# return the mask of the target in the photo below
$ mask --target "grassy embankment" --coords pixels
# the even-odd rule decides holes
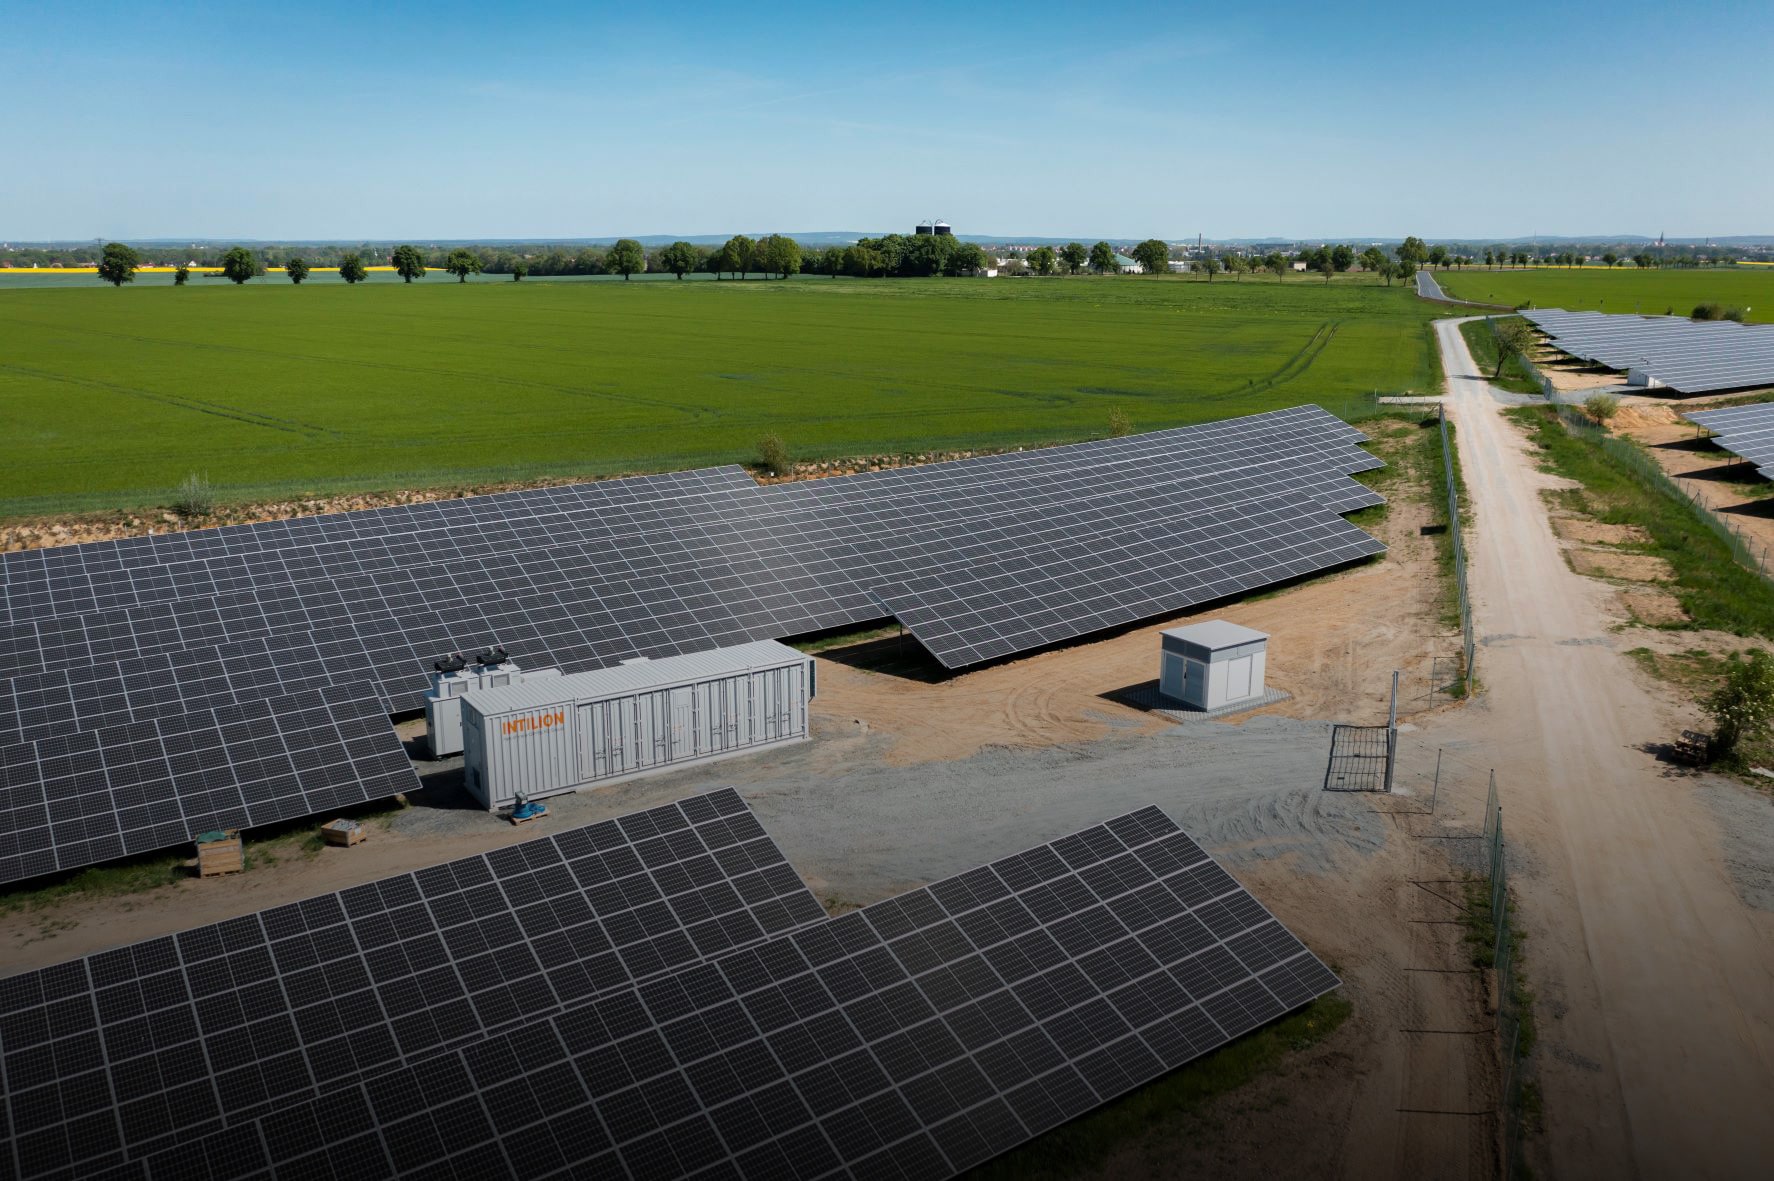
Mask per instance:
[[[1498,376],[1498,358],[1499,350],[1494,331],[1488,321],[1480,319],[1460,324],[1460,331],[1480,371],[1493,385],[1511,392],[1536,396],[1542,393],[1540,385],[1518,354],[1512,352]]]
[[[1550,407],[1519,407],[1505,412],[1526,427],[1548,469],[1577,483],[1580,487],[1547,494],[1553,504],[1606,523],[1639,526],[1649,535],[1650,542],[1615,546],[1622,551],[1654,554],[1668,561],[1674,576],[1669,588],[1692,620],[1692,626],[1744,636],[1774,637],[1774,589],[1766,578],[1739,559],[1717,525],[1629,458],[1635,446],[1626,440],[1567,430]],[[1654,462],[1642,455],[1638,458],[1654,470]]]
[[[0,291],[0,420],[12,445],[0,482],[0,516],[163,506],[188,473],[207,474],[222,501],[667,469],[752,459],[761,435],[779,433],[799,460],[1024,445],[1100,436],[1117,408],[1143,431],[1310,402],[1359,416],[1373,394],[1430,390],[1438,374],[1427,322],[1448,310],[1424,304],[1404,289],[1367,282],[1214,281],[1157,276],[1033,280],[453,283],[294,286],[257,280],[244,286]]]

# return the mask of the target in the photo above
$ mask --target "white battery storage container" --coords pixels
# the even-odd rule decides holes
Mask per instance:
[[[471,691],[461,698],[466,789],[490,812],[512,806],[520,794],[532,800],[586,786],[802,740],[809,736],[808,706],[815,689],[813,659],[776,641],[762,641],[708,652],[625,664],[545,681]]]

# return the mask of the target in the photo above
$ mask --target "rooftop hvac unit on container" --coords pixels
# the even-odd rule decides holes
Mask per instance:
[[[1264,699],[1267,634],[1222,620],[1213,620],[1162,631],[1159,694],[1200,711],[1213,711],[1243,703]]]
[[[557,678],[561,675],[558,669],[522,670],[501,648],[476,654],[472,661],[459,654],[434,662],[430,688],[424,696],[428,743],[433,760],[462,753],[461,699],[473,690],[498,688],[543,678]]]
[[[532,683],[472,691],[462,698],[465,785],[470,793],[491,812],[513,805],[519,795],[533,800],[593,785],[803,740],[809,736],[808,704],[814,692],[813,659],[775,641],[763,641],[702,653],[644,661]]]

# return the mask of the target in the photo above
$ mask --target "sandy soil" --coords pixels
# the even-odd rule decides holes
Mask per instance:
[[[1621,590],[1621,602],[1634,619],[1650,628],[1684,624],[1689,621],[1690,617],[1675,596],[1667,592],[1653,589]]]
[[[1571,564],[1578,573],[1591,576],[1641,582],[1664,582],[1673,579],[1673,572],[1666,560],[1656,555],[1624,553],[1596,548],[1572,547],[1565,551]]]
[[[1679,406],[1664,404],[1633,407],[1630,415],[1624,407],[1610,425],[1613,431],[1634,438],[1689,495],[1705,505],[1745,538],[1770,574],[1774,574],[1774,485],[1761,479],[1751,465],[1699,436],[1695,425],[1678,418],[1678,410],[1702,408],[1698,404],[1686,403]]]
[[[1774,1088],[1774,912],[1758,908],[1735,876],[1719,805],[1700,798],[1702,791],[1721,793],[1738,805],[1735,823],[1753,823],[1759,841],[1774,822],[1765,800],[1712,776],[1674,778],[1647,748],[1693,721],[1636,671],[1608,626],[1619,619],[1620,604],[1606,585],[1574,574],[1562,558],[1539,496],[1552,482],[1536,469],[1522,434],[1501,417],[1452,322],[1438,323],[1467,482],[1483,526],[1473,544],[1472,586],[1477,622],[1486,639],[1478,667],[1488,690],[1474,708],[1438,719],[1443,735],[1466,734],[1497,768],[1532,974],[1539,991],[1541,1044],[1534,1065],[1545,1092],[1546,1133],[1531,1145],[1543,1171],[1553,1176],[1750,1176],[1763,1174],[1774,1138],[1764,1107]]]
[[[1639,526],[1603,523],[1586,517],[1570,516],[1560,516],[1551,518],[1551,525],[1555,535],[1564,540],[1581,543],[1614,545],[1621,544],[1647,544],[1651,540],[1647,532]]]

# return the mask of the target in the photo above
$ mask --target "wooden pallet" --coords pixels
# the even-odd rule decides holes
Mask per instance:
[[[244,868],[243,844],[237,832],[231,830],[225,839],[197,844],[199,877],[207,877],[242,872]]]

